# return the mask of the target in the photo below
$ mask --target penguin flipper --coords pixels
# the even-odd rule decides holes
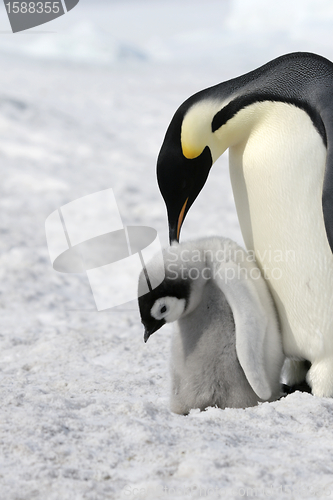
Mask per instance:
[[[328,148],[324,179],[322,195],[322,204],[324,221],[328,243],[329,243],[332,252],[333,254],[333,146],[330,148]],[[332,144],[333,142],[333,125],[332,127]]]
[[[265,342],[268,335],[268,319],[252,280],[247,277],[240,277],[240,269],[234,262],[228,261],[224,266],[223,272],[215,274],[215,281],[226,297],[234,316],[236,339],[236,350],[238,359],[248,381],[254,391],[261,399],[266,400],[270,399],[274,389],[270,385],[269,378],[266,371],[265,362]]]

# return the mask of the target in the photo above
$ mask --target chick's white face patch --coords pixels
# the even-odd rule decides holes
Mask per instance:
[[[166,296],[168,297],[163,297],[156,300],[151,310],[151,316],[158,320],[163,319],[167,322],[171,322],[176,321],[180,318],[183,313],[185,309],[185,299],[179,299],[175,297]]]

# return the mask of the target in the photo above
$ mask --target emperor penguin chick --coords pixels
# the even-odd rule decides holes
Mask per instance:
[[[171,411],[184,415],[194,408],[204,409],[209,406],[242,408],[256,405],[259,401],[272,401],[280,396],[280,373],[284,358],[275,308],[266,284],[258,268],[247,253],[234,242],[225,238],[215,237],[179,244],[174,244],[163,252],[165,277],[161,284],[143,296],[140,292],[146,284],[146,275],[142,272],[139,282],[139,305],[142,322],[145,328],[145,341],[166,323],[177,322],[172,336],[171,357]],[[149,267],[154,270],[154,259]]]

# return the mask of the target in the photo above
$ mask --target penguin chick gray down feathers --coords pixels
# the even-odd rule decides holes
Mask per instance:
[[[215,237],[179,244],[175,243],[163,252],[165,277],[161,284],[147,294],[140,296],[146,278],[143,272],[139,280],[139,304],[141,319],[145,327],[145,341],[167,322],[178,322],[172,336],[171,358],[171,411],[185,415],[193,408],[205,409],[210,406],[242,408],[255,405],[261,401],[270,401],[280,397],[280,373],[284,358],[275,308],[265,282],[251,256],[234,242],[225,238]],[[149,263],[150,272],[159,261]]]

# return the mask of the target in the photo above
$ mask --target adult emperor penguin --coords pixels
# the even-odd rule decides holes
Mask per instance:
[[[205,183],[212,165],[225,150],[229,148],[230,174],[239,221],[247,249],[253,251],[270,288],[278,310],[285,354],[291,359],[287,376],[289,384],[300,383],[306,373],[302,359],[310,361],[311,367],[307,374],[307,380],[314,395],[333,397],[333,122],[333,64],[325,58],[309,53],[292,53],[278,58],[247,74],[198,92],[183,103],[176,112],[169,126],[158,158],[157,171],[159,186],[167,207],[171,242],[179,239],[181,227],[186,215]]]

